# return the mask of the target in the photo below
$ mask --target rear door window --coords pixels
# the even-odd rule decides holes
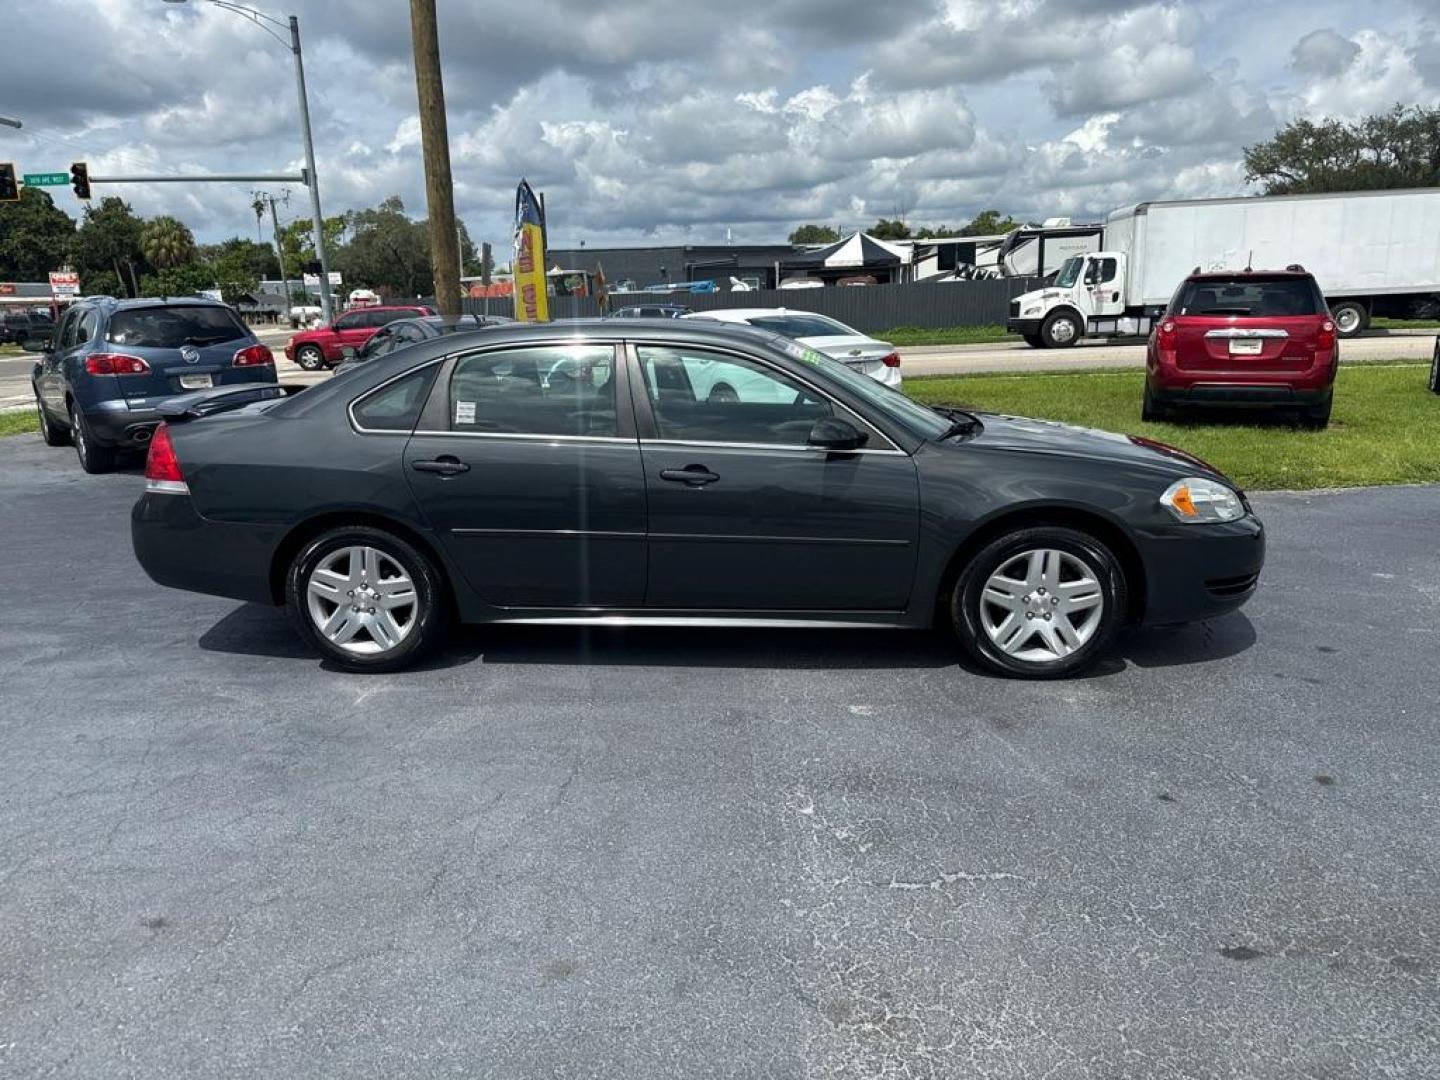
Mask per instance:
[[[1231,279],[1209,278],[1185,282],[1172,303],[1171,315],[1257,317],[1287,317],[1321,315],[1326,313],[1325,303],[1311,279],[1292,277],[1269,279],[1248,275]]]
[[[177,348],[183,345],[202,347],[238,340],[248,336],[248,331],[232,311],[226,307],[196,305],[141,308],[118,311],[111,317],[106,339],[113,344],[161,348]]]
[[[614,347],[585,345],[526,348],[476,354],[458,360],[449,387],[449,430],[462,433],[614,437],[618,434],[614,372]]]

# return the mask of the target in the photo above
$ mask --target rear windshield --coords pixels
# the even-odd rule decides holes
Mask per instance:
[[[807,337],[842,336],[853,335],[855,332],[842,324],[817,315],[798,315],[785,315],[752,317],[747,320],[751,325],[771,331],[793,339]]]
[[[1188,281],[1182,285],[1171,306],[1170,315],[1204,315],[1250,317],[1273,317],[1319,315],[1326,312],[1325,303],[1312,279],[1292,277],[1264,279],[1248,275],[1231,279],[1209,279]]]
[[[175,348],[184,345],[203,346],[233,341],[247,336],[248,332],[243,324],[229,308],[207,305],[142,308],[119,311],[112,316],[106,338],[110,343],[144,347]]]

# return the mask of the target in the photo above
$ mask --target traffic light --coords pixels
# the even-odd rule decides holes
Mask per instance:
[[[20,197],[15,164],[7,162],[0,162],[0,202],[18,201]]]
[[[76,197],[82,200],[89,200],[91,196],[90,180],[88,174],[88,165],[84,162],[76,162],[71,165],[70,172],[72,188]]]

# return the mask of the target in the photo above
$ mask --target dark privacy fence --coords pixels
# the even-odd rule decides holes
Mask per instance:
[[[698,312],[737,307],[779,307],[823,313],[867,333],[903,326],[934,328],[1005,323],[1010,298],[1040,286],[1038,278],[1011,278],[940,284],[912,284],[696,294],[677,293],[617,294],[612,297],[612,308],[648,304],[677,304]],[[552,318],[584,318],[601,314],[594,298],[552,297],[551,304]],[[467,298],[464,302],[466,312],[511,316],[513,306],[508,298],[484,300]]]

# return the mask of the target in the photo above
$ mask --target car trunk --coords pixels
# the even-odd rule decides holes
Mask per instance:
[[[1234,373],[1252,371],[1257,373],[1308,370],[1314,362],[1323,317],[1309,315],[1288,317],[1175,316],[1177,366],[1181,371]]]
[[[233,367],[234,354],[246,345],[244,338],[202,346],[187,346],[180,349],[123,347],[115,346],[116,350],[140,357],[150,365],[150,373],[145,375],[127,375],[121,377],[127,399],[162,397],[252,380],[250,369]]]
[[[861,373],[874,377],[884,368],[884,358],[894,352],[893,346],[862,335],[836,335],[802,338],[801,342]]]

